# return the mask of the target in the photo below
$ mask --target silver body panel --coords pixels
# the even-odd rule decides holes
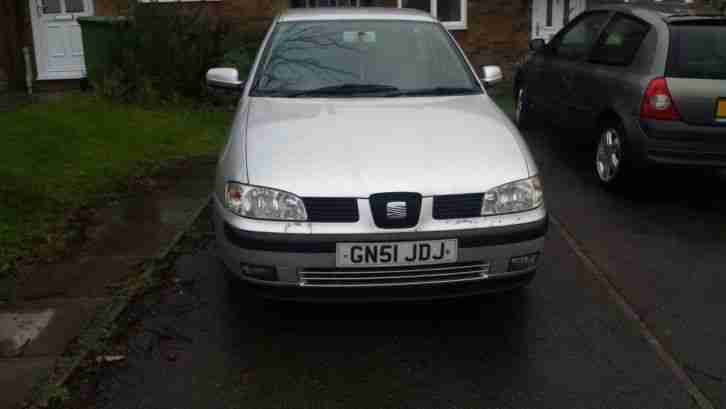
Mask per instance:
[[[247,119],[247,175],[251,184],[273,187],[304,196],[365,198],[374,193],[404,191],[417,192],[424,195],[483,192],[499,185],[534,175],[536,171],[519,133],[494,103],[484,94],[465,96],[401,98],[313,99],[252,98]]]
[[[233,242],[224,232],[229,229],[241,232],[273,235],[291,246],[310,240],[336,238],[339,242],[416,240],[465,237],[473,232],[484,233],[491,229],[539,223],[546,226],[547,213],[544,205],[531,211],[495,216],[440,220],[432,217],[434,195],[480,193],[500,185],[537,175],[537,167],[519,131],[486,94],[456,96],[380,98],[266,98],[249,96],[252,81],[248,81],[231,127],[227,143],[220,156],[215,184],[213,217],[220,257],[231,272],[249,282],[272,287],[306,287],[303,273],[336,267],[336,252],[248,248]],[[330,197],[357,198],[359,221],[346,223],[292,222],[256,220],[235,215],[223,206],[225,183],[233,181],[284,190],[302,197]],[[542,252],[544,241],[542,234],[513,243],[460,248],[458,263],[481,263],[480,277],[452,276],[452,280],[483,281],[511,275],[506,272],[510,257]],[[372,217],[369,195],[383,192],[416,192],[422,196],[418,224],[409,228],[379,228]],[[365,10],[319,10],[291,11],[277,18],[263,44],[264,49],[278,21],[357,19],[428,21],[439,24],[425,13],[403,10]],[[275,267],[279,281],[264,281],[241,275],[242,263]],[[260,59],[259,54],[249,78],[254,78]],[[420,283],[426,285],[448,282],[444,279]],[[532,274],[533,268],[515,274]],[[386,283],[365,286],[382,288]]]
[[[290,287],[305,287],[299,273],[303,271],[336,267],[336,252],[317,252],[271,251],[241,248],[233,243],[224,234],[224,224],[238,222],[240,218],[230,214],[223,208],[219,202],[215,201],[214,223],[219,254],[228,269],[242,279],[263,285]],[[544,236],[515,243],[462,248],[458,249],[458,263],[479,262],[489,263],[490,267],[486,277],[481,277],[481,281],[511,275],[507,271],[508,263],[511,257],[526,254],[541,252],[544,246]],[[517,216],[500,216],[493,220],[486,218],[469,219],[461,223],[454,221],[447,223],[447,229],[433,229],[426,232],[416,229],[415,233],[436,233],[424,236],[428,239],[432,237],[454,237],[465,234],[467,230],[517,224],[546,219],[546,212],[542,207],[531,212],[523,213]],[[354,242],[360,240],[361,234],[369,233],[373,230],[348,230],[332,227],[336,223],[303,223],[311,231],[316,231],[320,234],[310,234],[311,238],[334,234],[340,242]],[[257,265],[275,266],[280,281],[263,281],[241,275],[240,268],[242,263]],[[411,235],[403,234],[407,231],[378,231],[382,242],[410,240]],[[276,232],[280,227],[280,223],[267,221],[255,221],[259,231],[265,231],[261,225],[266,225]],[[289,229],[288,234],[298,233],[305,234],[305,230]],[[516,272],[523,275],[530,272],[534,269]]]

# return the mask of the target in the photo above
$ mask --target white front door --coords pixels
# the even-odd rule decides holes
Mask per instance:
[[[548,41],[563,27],[586,9],[586,0],[532,0],[532,18],[531,39],[540,38]]]
[[[77,21],[78,17],[93,15],[93,0],[29,0],[36,61],[39,80],[84,78],[86,74],[81,29]]]

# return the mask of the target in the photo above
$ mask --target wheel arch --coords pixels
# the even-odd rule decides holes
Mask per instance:
[[[598,129],[606,123],[616,121],[620,123],[621,125],[624,124],[623,118],[615,109],[609,108],[603,111],[597,116],[596,125]]]

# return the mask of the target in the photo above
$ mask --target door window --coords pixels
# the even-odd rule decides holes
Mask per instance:
[[[61,0],[43,0],[42,6],[43,10],[43,14],[56,14],[61,13]]]
[[[582,16],[576,20],[562,32],[555,41],[552,49],[554,54],[567,59],[576,60],[581,60],[586,57],[598,38],[603,27],[609,18],[609,12],[593,12]]]
[[[440,21],[445,22],[458,22],[462,21],[462,2],[459,0],[437,0],[437,8],[436,15]]]
[[[603,32],[603,34],[592,52],[592,62],[611,65],[630,65],[633,59],[650,28],[649,24],[638,19],[619,14],[612,19]]]
[[[553,25],[553,0],[547,0],[546,5],[546,17],[545,26],[548,27],[552,27]]]
[[[84,0],[65,0],[65,12],[68,13],[80,13],[84,12]]]
[[[432,4],[431,0],[402,0],[402,7],[404,8],[415,9],[427,12],[427,13],[431,13]]]
[[[398,7],[405,8],[416,9],[427,12],[436,17],[449,29],[466,29],[466,12],[467,0],[398,0]]]
[[[573,10],[571,8],[570,4],[570,0],[564,0],[563,3],[563,25],[567,25],[569,22],[571,17],[570,15]]]
[[[43,14],[51,14],[74,13],[83,13],[85,10],[85,0],[41,0]]]

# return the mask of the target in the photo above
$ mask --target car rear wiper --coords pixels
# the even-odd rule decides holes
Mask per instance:
[[[480,94],[481,90],[476,88],[464,87],[434,87],[428,88],[405,90],[390,93],[386,96],[392,97],[405,96],[432,96],[455,95],[465,95]]]
[[[399,92],[398,88],[394,86],[381,84],[368,84],[346,83],[343,84],[299,91],[293,91],[285,94],[286,97],[312,96],[335,95],[333,96],[373,93],[382,93]]]

